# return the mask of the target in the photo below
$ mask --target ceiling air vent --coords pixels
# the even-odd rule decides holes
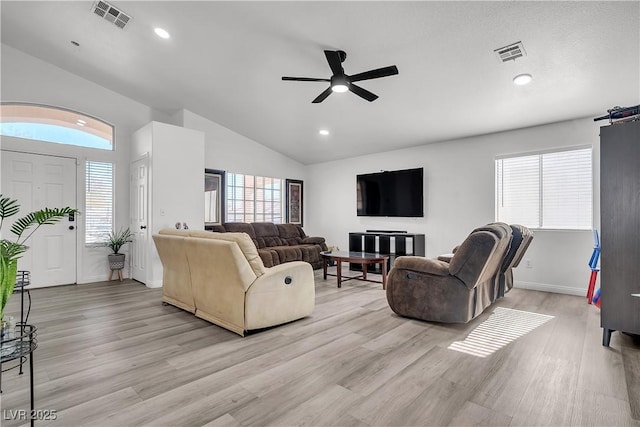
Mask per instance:
[[[517,42],[504,47],[494,50],[501,62],[506,62],[511,60],[515,60],[526,55],[522,42]]]
[[[117,8],[108,3],[104,1],[100,0],[95,3],[92,9],[95,14],[101,17],[110,22],[119,28],[124,30],[124,28],[130,20],[132,18]]]

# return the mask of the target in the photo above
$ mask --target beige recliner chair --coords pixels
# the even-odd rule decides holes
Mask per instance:
[[[511,239],[511,234],[505,232],[501,226],[487,226],[488,229],[474,230],[457,249],[449,262],[413,256],[403,256],[396,259],[388,277],[386,294],[389,305],[393,311],[399,315],[424,320],[451,323],[466,323],[477,316],[494,301],[495,287],[495,278],[500,268]]]
[[[197,316],[241,335],[249,330],[269,327],[305,317],[312,313],[315,303],[315,292],[313,271],[310,264],[302,261],[294,261],[269,268],[265,267],[251,238],[246,233],[218,233],[205,231],[164,229],[153,237],[163,268],[163,301],[193,313]]]

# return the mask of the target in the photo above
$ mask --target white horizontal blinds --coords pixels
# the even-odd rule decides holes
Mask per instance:
[[[542,223],[543,228],[568,229],[590,229],[592,225],[592,149],[586,149],[576,150],[542,154],[542,204],[543,208]]]
[[[280,179],[264,177],[256,177],[256,221],[264,221],[276,223],[282,223],[282,180]]]
[[[229,173],[227,176],[227,196],[226,200],[227,208],[226,217],[228,222],[245,222],[244,197],[244,175],[240,174]]]
[[[113,163],[86,161],[86,200],[84,213],[85,223],[85,244],[96,244],[105,242],[108,234],[113,228]]]
[[[512,224],[517,223],[533,228],[562,229],[592,229],[592,148],[587,148],[506,158],[496,160],[496,204],[497,220]]]
[[[531,156],[515,157],[496,160],[497,180],[497,206],[498,220],[511,224],[517,223],[529,227],[536,228],[540,227],[540,160],[538,155]]]
[[[281,179],[240,174],[228,173],[227,188],[227,221],[232,222],[266,222],[282,223],[282,211],[283,201],[282,192],[283,184]]]

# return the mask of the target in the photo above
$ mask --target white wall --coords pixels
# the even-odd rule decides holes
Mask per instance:
[[[84,210],[85,161],[90,160],[111,162],[115,163],[115,229],[129,225],[129,168],[131,136],[134,131],[153,120],[168,121],[168,116],[149,107],[3,44],[1,48],[1,93],[3,102],[22,102],[35,103],[61,107],[81,112],[101,119],[115,125],[116,132],[115,151],[109,151],[38,142],[16,138],[4,137],[0,139],[0,148],[5,149],[43,154],[75,157],[80,164],[77,170],[77,209]],[[84,283],[105,280],[109,278],[109,269],[106,256],[109,252],[108,248],[86,248],[83,242],[84,226],[81,215],[78,222],[78,240],[77,250],[78,260],[77,283]]]
[[[312,165],[307,168],[307,190],[312,196],[306,198],[308,227],[327,239],[328,244],[348,249],[348,232],[370,229],[405,230],[409,232],[426,234],[426,256],[432,257],[449,252],[466,237],[471,230],[478,226],[495,220],[494,159],[499,155],[536,151],[568,146],[589,145],[594,146],[594,162],[595,172],[594,193],[599,194],[599,127],[589,118],[512,131],[463,139]],[[535,237],[525,257],[531,264],[531,269],[522,265],[514,272],[517,286],[581,295],[585,294],[590,271],[587,264],[593,248],[591,231],[534,231]],[[425,218],[381,218],[356,216],[356,175],[384,170],[408,169],[423,166],[425,175]],[[594,199],[594,213],[599,212],[599,196]],[[595,225],[599,224],[599,217],[594,215]]]
[[[148,211],[147,248],[147,275],[143,282],[150,287],[162,287],[162,265],[151,237],[163,228],[173,228],[177,222],[187,223],[190,229],[204,230],[204,134],[198,131],[164,123],[152,122],[133,134],[132,159],[137,159],[147,153],[149,161]]]
[[[239,134],[212,121],[187,110],[181,110],[173,116],[173,123],[187,128],[199,130],[205,133],[205,167],[211,169],[217,169],[229,172],[286,179],[297,179],[306,180],[306,166],[253,140]],[[304,198],[311,197],[307,190],[305,181]],[[308,234],[312,232],[308,227],[305,219],[305,230]],[[305,204],[303,213],[304,217],[309,213]]]
[[[226,170],[230,172],[281,178],[305,179],[305,165],[237,133],[212,121],[187,110],[182,110],[180,115],[182,116],[182,123],[175,123],[185,127],[205,132],[206,139],[205,146],[205,168]]]

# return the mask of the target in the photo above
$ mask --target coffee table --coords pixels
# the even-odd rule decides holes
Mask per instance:
[[[384,289],[386,289],[387,268],[389,256],[385,255],[362,252],[332,251],[320,252],[323,259],[323,276],[326,281],[328,275],[337,276],[337,287],[341,288],[342,281],[354,279],[362,280],[372,282],[382,283]],[[342,262],[348,262],[362,265],[362,275],[356,276],[342,276]],[[380,264],[382,273],[382,281],[373,280],[367,279],[367,266],[370,264]],[[327,268],[330,260],[336,261],[337,267],[337,274],[327,274]]]

